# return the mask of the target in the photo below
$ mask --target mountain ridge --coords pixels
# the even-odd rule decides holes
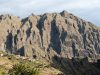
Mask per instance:
[[[0,35],[0,41],[1,45],[0,46],[1,50],[5,50],[10,53],[18,54],[24,56],[26,56],[34,58],[35,55],[38,58],[43,58],[50,59],[55,55],[56,55],[67,58],[80,57],[84,58],[85,57],[94,58],[92,59],[98,58],[95,56],[99,56],[100,48],[100,37],[99,39],[100,33],[100,28],[96,26],[90,22],[88,22],[82,19],[77,17],[72,14],[67,12],[68,11],[64,11],[60,13],[46,13],[42,15],[35,15],[33,14],[28,17],[21,19],[19,17],[10,15],[9,14],[0,16]]]

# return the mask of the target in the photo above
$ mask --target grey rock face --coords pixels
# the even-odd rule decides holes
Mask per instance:
[[[19,54],[23,56],[26,56],[34,58],[34,54],[36,58],[45,58],[49,59],[53,57],[51,56],[58,55],[62,57],[69,58],[71,59],[73,57],[82,57],[80,58],[88,57],[94,59],[100,54],[100,28],[89,22],[83,20],[65,11],[64,11],[60,13],[46,13],[43,15],[37,15],[37,16],[33,14],[26,18],[21,20],[17,17],[8,15],[1,15],[0,18],[0,48],[1,50],[5,50],[8,52],[16,54]]]

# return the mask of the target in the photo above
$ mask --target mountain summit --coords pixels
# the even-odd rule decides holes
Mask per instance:
[[[83,58],[87,57],[91,60],[88,61],[94,61],[99,58],[100,50],[100,28],[95,26],[95,25],[90,22],[88,22],[72,14],[67,12],[68,11],[64,11],[60,13],[46,13],[42,15],[35,15],[33,14],[28,17],[21,20],[21,19],[16,16],[8,15],[10,14],[2,15],[0,17],[0,50],[5,50],[6,52],[15,54],[28,57],[41,59],[44,58],[48,60],[52,58],[52,57],[56,55],[62,57],[71,59],[74,58]]]

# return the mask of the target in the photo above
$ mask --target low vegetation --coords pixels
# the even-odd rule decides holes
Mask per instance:
[[[31,68],[30,64],[26,63],[18,63],[20,64],[15,64],[11,70],[9,71],[10,75],[38,75],[39,74],[38,71],[39,73],[38,69],[33,66]]]

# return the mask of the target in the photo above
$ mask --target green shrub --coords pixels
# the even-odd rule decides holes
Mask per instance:
[[[0,71],[0,75],[2,75],[2,71]]]
[[[11,70],[9,71],[10,73],[10,75],[38,75],[38,71],[35,67],[31,66],[27,63],[18,63],[20,64],[15,64]]]

